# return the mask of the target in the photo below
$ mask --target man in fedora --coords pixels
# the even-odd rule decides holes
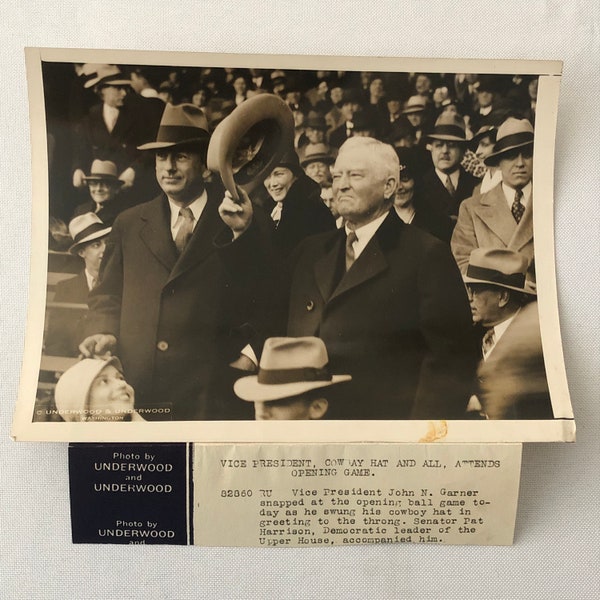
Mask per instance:
[[[354,137],[343,143],[333,168],[333,190],[337,209],[346,222],[343,228],[306,238],[296,249],[290,275],[287,312],[287,335],[292,336],[319,336],[325,343],[333,371],[351,374],[340,413],[345,419],[434,419],[457,418],[464,414],[477,359],[467,298],[463,283],[448,246],[425,232],[403,223],[392,208],[399,172],[398,157],[392,147],[372,138]],[[238,203],[226,195],[221,207],[221,216],[241,240],[251,220],[252,206],[250,199],[242,195]]]
[[[486,193],[474,196],[461,204],[458,220],[452,236],[451,245],[454,256],[462,272],[466,270],[470,254],[475,248],[484,247],[510,248],[523,254],[529,260],[529,276],[534,279],[533,211],[532,188],[534,131],[528,120],[509,117],[498,129],[493,150],[483,161],[488,166],[498,168],[502,175],[502,181]]]
[[[467,147],[467,143],[464,119],[460,115],[448,113],[442,113],[436,122],[432,132],[428,136],[431,148],[431,158],[433,165],[423,176],[422,184],[422,196],[456,221],[459,206],[463,200],[471,196],[474,188],[479,180],[467,172],[461,165]]]
[[[111,230],[110,226],[102,222],[98,215],[92,212],[88,212],[73,218],[69,224],[69,232],[73,241],[69,251],[72,255],[81,257],[84,267],[76,276],[62,281],[57,284],[53,301],[57,303],[74,304],[86,304],[89,292],[98,284],[100,266],[104,255],[106,244],[106,239]],[[85,312],[76,313],[70,308],[61,308],[57,307],[48,313],[48,319],[44,350],[47,355],[76,357],[79,353],[78,346],[83,334],[83,328],[86,316]]]
[[[76,142],[73,166],[73,185],[77,188],[82,188],[85,184],[85,169],[96,159],[111,161],[116,164],[118,177],[123,183],[125,189],[136,187],[142,193],[153,188],[145,181],[148,170],[138,149],[139,145],[154,138],[160,114],[155,111],[151,114],[148,110],[142,109],[131,86],[131,80],[115,65],[98,65],[96,74],[83,85],[87,88],[93,88],[100,101],[91,107],[88,113],[75,127],[74,138]]]
[[[237,380],[234,385],[234,390],[237,396],[245,401],[254,403],[256,420],[314,420],[323,418],[331,407],[328,397],[331,393],[330,387],[351,380],[350,375],[332,375],[329,369],[329,361],[325,345],[322,340],[316,337],[306,337],[290,338],[267,338],[264,346],[257,375],[248,376]]]
[[[516,251],[504,248],[478,248],[471,253],[464,280],[467,287],[474,322],[486,328],[482,343],[482,357],[477,374],[478,384],[475,397],[470,400],[469,409],[480,413],[489,419],[545,419],[553,417],[543,355],[536,292],[526,280],[528,259]]]
[[[232,244],[231,232],[223,224],[217,211],[223,191],[205,186],[203,175],[206,170],[206,154],[209,137],[207,121],[201,109],[190,103],[176,106],[167,105],[155,141],[141,146],[141,150],[155,153],[156,178],[163,193],[153,200],[124,212],[116,219],[107,246],[98,285],[89,299],[91,312],[87,329],[89,335],[79,346],[84,357],[103,356],[117,351],[142,407],[161,405],[169,410],[167,417],[176,420],[221,419],[249,416],[231,411],[228,401],[233,399],[230,363],[240,358],[240,351],[254,339],[253,310],[262,303],[253,292],[258,289],[268,296],[268,287],[263,282],[262,241],[253,223],[243,237]],[[256,268],[249,258],[257,259]]]
[[[111,226],[116,216],[126,208],[123,203],[119,202],[118,194],[124,182],[118,178],[117,168],[115,163],[111,161],[104,161],[96,159],[91,165],[90,174],[85,176],[84,181],[88,188],[91,198],[87,201],[77,206],[74,212],[74,216],[79,216],[91,212],[95,213],[105,225]]]

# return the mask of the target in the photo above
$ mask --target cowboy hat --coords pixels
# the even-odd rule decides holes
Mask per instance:
[[[483,284],[496,286],[531,295],[536,295],[533,285],[525,280],[529,263],[525,256],[516,251],[506,248],[477,248],[471,252],[466,273],[463,277],[465,284]]]
[[[110,233],[112,227],[107,227],[96,214],[92,212],[88,212],[72,219],[69,225],[69,232],[75,243],[68,250],[72,255],[77,255],[79,249],[85,244],[103,237]]]
[[[526,119],[519,119],[510,117],[499,126],[497,133],[496,140],[492,153],[485,158],[484,163],[488,166],[496,166],[502,158],[502,156],[518,148],[533,147],[534,135],[534,129],[530,122]]]
[[[297,396],[306,392],[351,380],[351,375],[331,375],[328,366],[328,356],[324,342],[317,337],[288,338],[270,338],[266,340],[260,362],[258,375],[245,377],[237,380],[234,385],[234,390],[237,396],[246,401],[270,401]]]
[[[203,111],[193,104],[185,103],[174,106],[168,103],[165,107],[159,126],[156,141],[137,146],[139,150],[154,150],[189,144],[196,144],[207,142],[209,137],[208,123]]]
[[[291,110],[281,98],[272,94],[262,94],[248,99],[234,109],[235,110],[218,124],[214,131],[208,147],[207,165],[210,170],[219,174],[226,189],[237,199],[236,185],[240,186],[249,194],[262,183],[288,149],[293,148],[294,130],[294,120]]]

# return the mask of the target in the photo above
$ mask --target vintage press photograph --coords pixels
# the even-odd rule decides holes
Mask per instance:
[[[100,441],[513,441],[573,439],[574,427],[562,357],[555,290],[552,227],[553,155],[560,63],[212,55],[28,49],[34,189],[31,303],[22,384],[13,433],[17,439]]]

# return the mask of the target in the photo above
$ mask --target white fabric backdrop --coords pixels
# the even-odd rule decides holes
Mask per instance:
[[[600,10],[597,1],[506,0],[502,2],[390,0],[370,2],[306,0],[302,2],[253,0],[231,3],[214,0],[161,3],[155,0],[103,1],[43,0],[27,3],[2,3],[0,114],[1,137],[0,184],[0,429],[1,489],[0,598],[45,598],[414,598],[433,599],[472,598],[593,599],[600,597],[599,565],[599,351],[598,296],[599,270],[599,184]],[[27,100],[23,50],[25,46],[86,47],[223,52],[491,58],[561,59],[565,61],[559,113],[555,191],[556,211],[557,269],[562,330],[570,388],[578,426],[578,442],[574,445],[542,444],[525,447],[515,547],[504,548],[406,546],[311,549],[216,549],[175,547],[77,546],[70,544],[66,445],[14,443],[8,437],[18,383],[26,314],[30,233],[31,187]]]

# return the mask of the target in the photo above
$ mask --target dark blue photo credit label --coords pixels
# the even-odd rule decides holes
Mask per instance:
[[[139,444],[70,444],[69,449],[69,466],[72,538],[74,543],[143,544],[163,544],[186,545],[190,543],[191,536],[189,515],[191,487],[190,476],[190,453],[187,444]]]

